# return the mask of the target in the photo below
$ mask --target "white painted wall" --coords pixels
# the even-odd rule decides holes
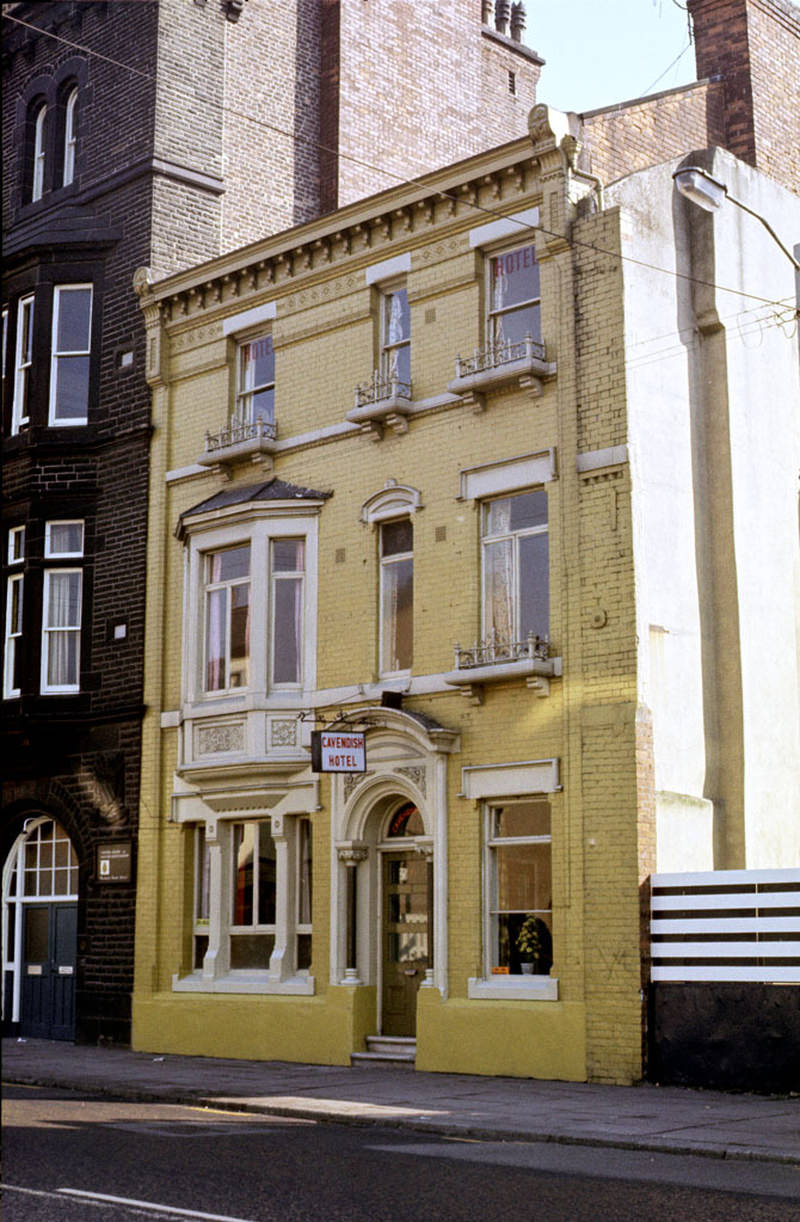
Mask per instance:
[[[629,444],[632,464],[634,549],[636,557],[640,700],[652,709],[654,723],[658,870],[692,870],[713,868],[712,814],[705,790],[706,763],[699,565],[694,515],[704,500],[693,463],[692,404],[713,400],[715,388],[698,385],[693,350],[697,336],[690,283],[675,273],[688,271],[691,228],[703,214],[676,194],[671,180],[677,161],[629,176],[606,190],[606,205],[622,207],[623,251],[637,261],[624,264]],[[709,294],[723,324],[728,377],[735,562],[725,582],[738,606],[743,700],[746,860],[749,869],[800,865],[800,552],[798,548],[797,474],[800,463],[800,391],[797,336],[791,324],[779,325],[780,310],[739,294],[793,302],[796,293],[792,265],[763,226],[728,200],[713,221],[713,262],[707,269],[708,279],[719,287]],[[800,234],[800,201],[722,150],[715,151],[711,173],[752,209],[767,218],[788,247]]]

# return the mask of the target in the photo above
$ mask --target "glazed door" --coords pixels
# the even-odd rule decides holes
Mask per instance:
[[[75,1032],[75,981],[77,938],[77,904],[37,904],[24,906],[24,950],[20,1028],[22,1036],[57,1040],[73,1040]]]
[[[412,851],[383,855],[382,1030],[383,1035],[414,1037],[416,1033],[416,1011],[417,993],[428,965],[428,899],[427,864],[424,857]]]

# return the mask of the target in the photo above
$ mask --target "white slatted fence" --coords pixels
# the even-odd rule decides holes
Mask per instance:
[[[800,870],[783,869],[656,874],[651,877],[651,909],[650,936],[652,981],[743,981],[800,984]]]

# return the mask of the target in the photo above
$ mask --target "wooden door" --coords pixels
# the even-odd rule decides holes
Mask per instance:
[[[407,852],[385,854],[383,858],[382,1009],[382,1033],[386,1035],[412,1037],[416,1036],[416,1011],[417,993],[429,964],[428,949],[428,891],[427,862],[410,848]]]

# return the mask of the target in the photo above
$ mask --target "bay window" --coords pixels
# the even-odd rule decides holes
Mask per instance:
[[[312,819],[303,815],[245,819],[233,818],[216,821],[212,830],[203,822],[189,824],[187,849],[193,866],[194,890],[192,905],[192,971],[174,982],[176,990],[236,992],[240,991],[313,992],[313,981],[308,977],[312,944]]]
[[[16,433],[29,423],[30,380],[33,354],[34,308],[34,296],[31,294],[20,298],[17,308],[17,327],[12,419],[12,432]]]
[[[410,518],[380,523],[380,669],[383,676],[411,669],[413,654],[413,527]]]
[[[492,500],[483,505],[483,633],[486,640],[503,647],[525,641],[531,636],[546,639],[549,632],[549,590],[547,497],[545,490],[534,490]]]
[[[205,602],[205,691],[218,692],[249,686],[250,626],[250,546],[245,544],[210,553],[205,557],[206,579]]]
[[[86,424],[88,415],[92,305],[92,285],[55,286],[53,307],[50,388],[50,425]]]
[[[305,540],[288,538],[271,540],[271,599],[271,673],[272,685],[299,685],[302,680],[302,657],[305,551]]]

